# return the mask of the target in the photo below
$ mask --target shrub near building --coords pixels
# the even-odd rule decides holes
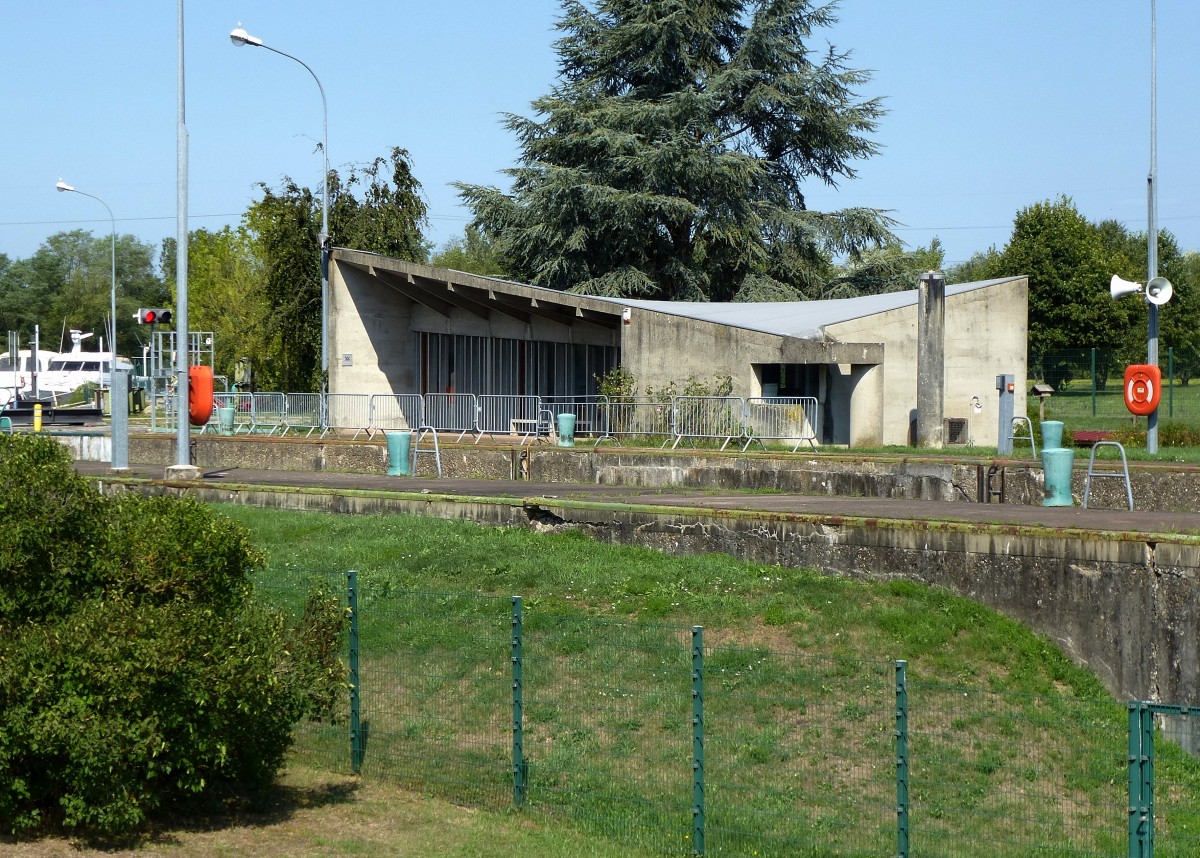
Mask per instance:
[[[251,575],[263,562],[244,529],[188,498],[103,497],[73,471],[66,451],[52,439],[0,435],[0,517],[6,534],[0,546],[0,828],[15,834],[57,827],[107,836],[136,830],[156,812],[215,791],[266,785],[273,779],[290,744],[293,726],[304,716],[328,714],[345,680],[335,646],[345,620],[338,598],[314,591],[297,626],[252,599]]]

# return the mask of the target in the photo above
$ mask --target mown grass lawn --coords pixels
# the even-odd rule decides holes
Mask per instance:
[[[372,593],[363,618],[393,610],[364,651],[364,669],[385,678],[398,709],[372,714],[373,777],[389,777],[381,760],[394,753],[409,787],[503,809],[509,735],[508,596],[523,596],[527,637],[527,749],[531,757],[530,810],[562,817],[565,830],[597,832],[628,849],[654,841],[639,830],[667,830],[650,851],[685,850],[691,768],[688,628],[703,625],[706,645],[706,713],[710,847],[731,855],[800,854],[802,845],[867,855],[895,846],[894,658],[907,660],[912,734],[913,830],[957,855],[1110,854],[1123,850],[1127,815],[1127,729],[1125,707],[1048,641],[980,605],[939,590],[899,580],[877,584],[736,560],[721,554],[678,558],[636,548],[598,544],[577,531],[537,534],[522,528],[484,528],[469,522],[395,516],[347,517],[229,507],[223,510],[248,526],[271,559],[262,581],[267,590],[312,571],[358,570],[363,594]],[[1160,808],[1160,854],[1186,855],[1197,846],[1194,807],[1200,807],[1200,770],[1173,747],[1163,747],[1158,759],[1172,786]],[[490,771],[488,791],[466,785],[481,765]],[[654,804],[667,794],[683,797],[673,804]]]
[[[689,629],[704,626],[708,828],[710,855],[889,855],[895,847],[895,659],[907,660],[913,854],[993,856],[1093,856],[1124,854],[1128,816],[1126,708],[1048,641],[981,606],[939,590],[899,580],[874,584],[714,555],[678,558],[636,548],[602,545],[574,532],[543,534],[436,519],[393,516],[351,517],[220,507],[249,528],[271,561],[259,579],[264,595],[285,603],[299,595],[287,582],[356,568],[363,594],[363,686],[374,694],[365,776],[345,775],[346,728],[303,727],[290,766],[268,796],[188,818],[164,820],[137,845],[101,849],[59,838],[0,844],[0,852],[22,858],[70,856],[462,856],[519,854],[532,858],[689,854],[691,721]],[[1200,838],[1200,766],[1168,743],[1159,743],[1156,853],[1165,856],[1195,855]],[[524,597],[527,696],[525,714],[531,790],[524,810],[511,809],[509,596]]]

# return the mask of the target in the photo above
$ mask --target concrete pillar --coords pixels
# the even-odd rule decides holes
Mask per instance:
[[[916,443],[918,447],[943,448],[944,373],[945,279],[941,272],[930,271],[920,275],[918,292],[917,357],[917,410]]]
[[[883,445],[883,422],[884,400],[883,367],[879,365],[852,365],[850,379],[851,393],[849,427],[850,431],[849,446],[853,448],[878,447]]]

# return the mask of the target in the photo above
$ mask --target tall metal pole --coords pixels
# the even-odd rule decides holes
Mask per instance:
[[[176,342],[177,446],[176,468],[185,472],[191,469],[190,454],[190,434],[188,400],[189,326],[188,317],[188,250],[189,242],[188,219],[188,137],[185,108],[185,81],[184,0],[178,0],[178,99],[177,146],[177,222],[175,338]]]
[[[1151,0],[1151,69],[1150,92],[1150,169],[1148,179],[1148,231],[1147,238],[1148,250],[1148,283],[1158,276],[1156,171],[1157,167],[1156,100],[1156,0]],[[1148,315],[1147,364],[1154,367],[1158,365],[1159,308],[1157,304],[1147,301]],[[1158,407],[1147,418],[1147,452],[1154,455],[1158,453]]]
[[[323,122],[322,152],[323,156],[321,229],[318,237],[320,261],[321,293],[320,391],[323,395],[327,391],[329,366],[328,345],[328,298],[329,238],[328,215],[328,115],[326,95],[320,80],[311,67],[299,58],[265,44],[262,40],[247,33],[240,25],[229,35],[235,45],[246,45],[263,48],[300,64],[311,76],[317,85],[322,102]],[[325,410],[321,410],[323,424]]]

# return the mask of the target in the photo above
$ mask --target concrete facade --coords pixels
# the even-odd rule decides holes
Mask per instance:
[[[681,390],[691,380],[714,391],[727,379],[734,397],[806,396],[818,399],[818,438],[822,443],[858,447],[909,444],[917,401],[917,292],[913,291],[832,301],[755,304],[703,304],[615,299],[572,294],[426,266],[340,248],[332,256],[330,282],[330,393],[443,393],[579,396],[597,393],[596,376],[619,364],[633,374],[639,392]],[[954,442],[995,447],[999,417],[995,376],[1007,372],[1018,379],[1017,414],[1024,413],[1028,285],[1025,277],[946,287],[944,416],[962,422]],[[785,393],[775,379],[789,372],[795,380]],[[446,368],[457,360],[458,381],[447,382]],[[583,364],[557,368],[556,363],[585,360]]]
[[[998,396],[995,381],[997,375],[1010,374],[1016,378],[1014,414],[1025,415],[1027,366],[1026,349],[1028,330],[1028,278],[1014,278],[981,288],[954,293],[948,288],[945,311],[944,376],[944,418],[967,420],[969,443],[979,446],[996,446],[998,437]],[[888,357],[882,366],[884,439],[886,444],[903,445],[909,443],[917,396],[917,330],[914,305],[827,326],[828,335],[842,340],[874,336],[883,344]]]

